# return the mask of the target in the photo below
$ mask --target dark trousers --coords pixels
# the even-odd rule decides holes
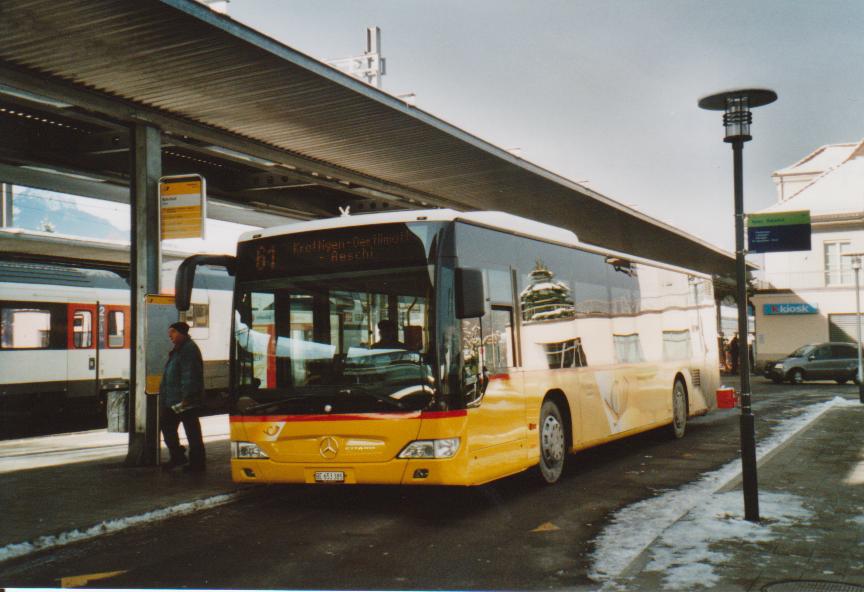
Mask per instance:
[[[201,428],[197,410],[191,410],[178,414],[168,407],[162,407],[160,413],[160,424],[163,437],[171,455],[171,459],[177,459],[182,457],[184,449],[180,444],[178,433],[178,426],[182,422],[187,438],[189,446],[189,462],[192,467],[203,467],[205,463],[205,452]]]

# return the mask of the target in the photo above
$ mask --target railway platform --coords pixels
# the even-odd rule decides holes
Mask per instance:
[[[705,498],[704,502],[656,532],[656,537],[623,571],[582,590],[770,590],[773,583],[804,580],[841,583],[851,588],[864,585],[864,446],[860,428],[864,420],[864,407],[850,398],[830,407],[759,462],[759,478],[762,524],[754,525],[743,521],[740,488],[734,481]],[[209,467],[205,473],[164,472],[154,468],[122,468],[126,435],[98,431],[0,443],[0,504],[8,511],[0,526],[0,585],[6,561],[73,542],[230,501],[250,490],[231,482],[228,467],[227,417],[218,415],[203,420]]]
[[[202,427],[207,453],[207,471],[200,473],[185,473],[180,470],[164,471],[154,467],[123,468],[129,434],[97,430],[24,439],[0,441],[0,506],[9,510],[0,524],[0,562],[6,557],[13,557],[36,548],[49,548],[71,538],[90,538],[85,534],[92,528],[106,532],[126,526],[129,521],[146,521],[154,511],[178,508],[183,509],[183,505],[238,491],[241,487],[231,482],[229,465],[228,415],[202,417]],[[168,459],[167,449],[163,446],[161,458]],[[180,426],[181,441],[185,440]]]

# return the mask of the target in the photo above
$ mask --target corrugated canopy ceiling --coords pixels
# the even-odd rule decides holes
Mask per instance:
[[[355,184],[368,178],[370,187],[433,204],[468,209],[499,209],[574,230],[582,241],[713,273],[733,274],[734,261],[728,253],[519,158],[402,101],[335,70],[191,0],[1,0],[0,7],[0,64],[6,73],[14,71],[85,90],[220,131],[248,142],[253,155],[258,147],[271,161],[275,150],[308,162],[311,171],[318,164],[338,181],[340,171]]]

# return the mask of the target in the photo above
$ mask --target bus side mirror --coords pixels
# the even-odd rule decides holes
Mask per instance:
[[[178,311],[188,311],[191,305],[191,294],[194,284],[195,273],[198,266],[205,265],[224,266],[230,275],[234,276],[236,267],[236,257],[227,255],[194,255],[185,259],[178,268],[175,280],[175,305]]]
[[[456,318],[461,319],[482,317],[485,313],[485,297],[482,270],[457,268],[455,278],[456,304]]]

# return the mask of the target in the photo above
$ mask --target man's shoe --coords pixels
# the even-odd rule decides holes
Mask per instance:
[[[188,461],[184,454],[184,456],[171,458],[168,462],[162,465],[162,471],[169,471],[179,466],[187,465]]]
[[[185,472],[191,473],[200,472],[204,472],[207,468],[203,465],[193,465],[189,464],[185,466],[181,469]]]

